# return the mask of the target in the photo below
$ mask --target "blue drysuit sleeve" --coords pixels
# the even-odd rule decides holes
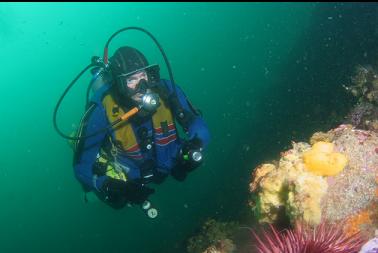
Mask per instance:
[[[75,159],[74,170],[76,178],[87,188],[91,190],[99,190],[107,176],[103,176],[96,178],[94,177],[92,169],[93,165],[96,161],[97,155],[100,151],[101,146],[107,133],[106,131],[105,131],[94,136],[81,140],[79,146],[78,154],[75,155],[79,156]],[[108,124],[104,109],[100,106],[96,106],[94,110],[85,118],[84,118],[82,135],[89,135],[94,133],[101,129],[105,128]]]
[[[203,147],[205,149],[210,141],[210,134],[209,129],[203,118],[195,113],[189,103],[189,101],[187,97],[181,88],[177,85],[175,85],[178,99],[180,103],[185,111],[188,111],[193,113],[195,117],[194,118],[189,125],[187,135],[190,140],[196,137],[200,139],[202,141]],[[174,87],[170,81],[169,80],[165,80],[168,89],[172,92]]]

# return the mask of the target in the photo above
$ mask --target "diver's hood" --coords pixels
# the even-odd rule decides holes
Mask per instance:
[[[160,80],[160,73],[159,75],[160,67],[156,64],[149,64],[145,56],[141,52],[134,48],[125,46],[118,49],[110,60],[110,68],[112,73],[113,79],[113,84],[116,90],[120,94],[119,97],[124,101],[130,100],[131,96],[139,92],[142,93],[140,89],[146,88],[142,87],[138,87],[139,90],[132,90],[128,88],[125,81],[127,77],[136,73],[140,71],[146,71],[148,77],[149,83],[158,83]]]
[[[110,59],[110,68],[114,78],[122,77],[126,77],[130,75],[134,74],[139,71],[145,70],[146,71],[150,81],[154,82],[158,82],[160,78],[159,73],[160,67],[156,64],[149,64],[145,56],[141,52],[134,48],[125,46],[118,49]]]

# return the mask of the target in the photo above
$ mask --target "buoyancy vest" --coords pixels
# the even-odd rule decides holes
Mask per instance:
[[[171,110],[167,107],[167,102],[160,98],[160,105],[152,116],[153,134],[156,156],[156,169],[161,172],[168,173],[174,165],[178,150],[179,150],[177,133]],[[143,156],[131,123],[129,121],[122,123],[117,128],[113,129],[114,133],[115,142],[128,158],[137,162],[143,160]],[[104,106],[107,118],[109,122],[113,122],[126,112],[118,105],[110,94],[107,94],[102,101],[102,105]]]

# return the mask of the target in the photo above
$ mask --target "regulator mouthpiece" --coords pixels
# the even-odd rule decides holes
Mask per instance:
[[[160,105],[159,101],[159,97],[158,94],[154,93],[146,93],[142,98],[142,103],[141,107],[146,110],[149,111],[154,111]]]

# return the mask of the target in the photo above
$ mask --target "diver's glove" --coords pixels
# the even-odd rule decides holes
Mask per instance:
[[[120,199],[124,199],[129,202],[133,204],[142,204],[149,196],[151,194],[155,192],[155,190],[130,180],[126,181],[116,179],[112,178],[108,178],[104,183],[101,189],[106,196],[108,200],[112,202],[116,202],[120,200]]]
[[[192,140],[186,141],[183,143],[178,155],[177,161],[178,161],[177,165],[173,168],[171,173],[174,178],[179,181],[184,181],[186,178],[188,173],[199,167],[201,164],[203,159],[202,150],[203,152],[202,144],[201,140],[197,138],[193,138]]]

